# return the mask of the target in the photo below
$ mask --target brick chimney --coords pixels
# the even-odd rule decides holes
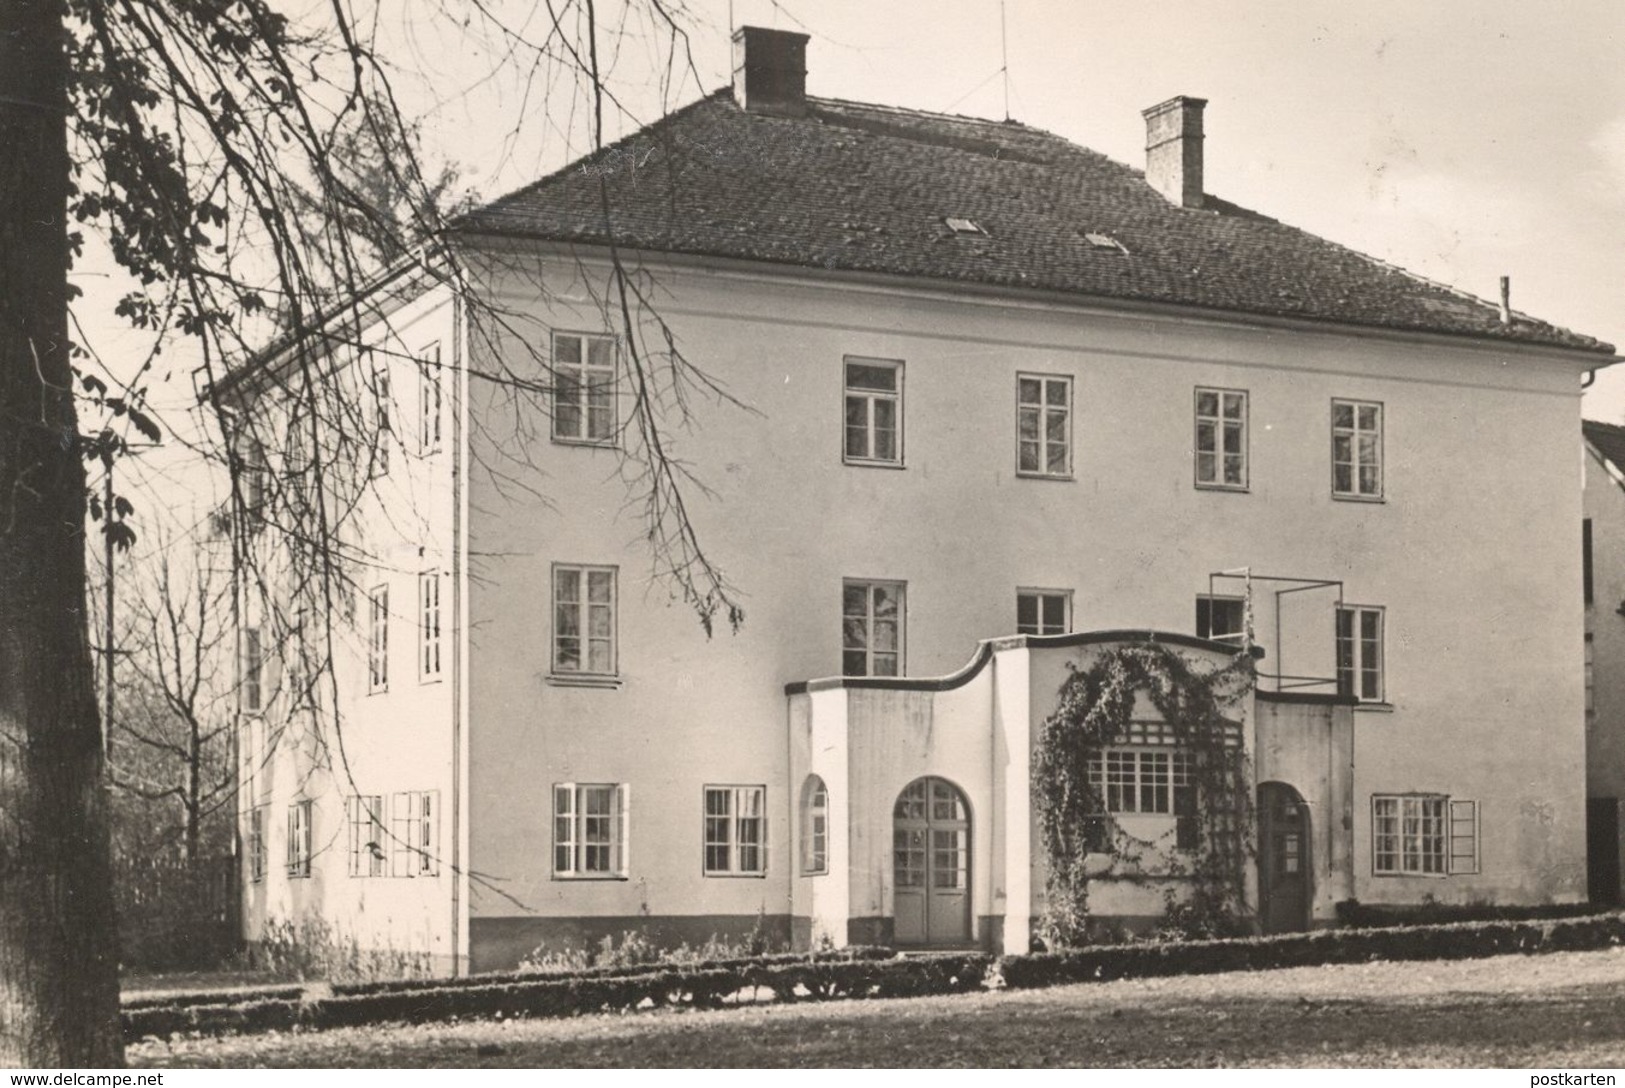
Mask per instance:
[[[806,46],[810,36],[801,33],[746,26],[738,29],[733,36],[734,52],[733,94],[741,108],[754,112],[789,114],[799,114],[805,111]]]
[[[1169,201],[1179,207],[1198,208],[1203,207],[1203,114],[1207,100],[1186,96],[1177,96],[1141,112],[1146,122],[1146,160],[1145,177],[1148,183]]]

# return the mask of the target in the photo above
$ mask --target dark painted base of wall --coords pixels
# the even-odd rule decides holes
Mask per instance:
[[[881,916],[849,918],[847,926],[847,942],[851,945],[897,947],[902,950],[909,950],[912,946],[896,941],[894,918]],[[997,954],[1002,951],[1003,915],[987,915],[977,917],[975,935],[968,940],[940,945],[920,946],[922,950],[957,948],[972,948]]]
[[[590,917],[476,917],[470,919],[470,960],[473,973],[513,969],[539,949],[552,953],[598,946],[607,936],[619,945],[627,933],[636,931],[661,948],[671,949],[685,944],[695,949],[713,938],[731,943],[742,943],[760,928],[772,950],[808,948],[811,935],[811,919],[786,915],[709,915],[690,916],[672,915],[645,915]]]

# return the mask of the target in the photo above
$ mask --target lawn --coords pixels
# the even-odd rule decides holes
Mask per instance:
[[[1625,949],[1462,961],[1347,965],[1068,986],[1045,990],[897,1000],[785,1005],[548,1020],[339,1030],[321,1033],[143,1043],[128,1050],[132,1067],[332,1066],[491,1067],[956,1066],[1319,1066],[1618,1067],[1625,1064]]]

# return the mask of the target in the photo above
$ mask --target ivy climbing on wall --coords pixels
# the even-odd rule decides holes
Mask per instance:
[[[1034,756],[1033,789],[1047,865],[1046,906],[1042,935],[1050,948],[1076,947],[1090,940],[1089,889],[1091,882],[1112,880],[1164,885],[1168,913],[1182,928],[1211,934],[1232,930],[1248,915],[1246,874],[1254,837],[1251,774],[1235,718],[1230,715],[1255,685],[1254,659],[1245,651],[1217,669],[1205,670],[1164,644],[1148,641],[1112,647],[1083,669],[1071,664],[1057,707],[1044,721]],[[1172,733],[1170,753],[1182,753],[1189,784],[1185,810],[1176,813],[1184,828],[1154,842],[1138,839],[1124,831],[1108,808],[1102,787],[1090,780],[1090,763],[1103,760],[1106,747],[1130,743],[1136,692],[1144,691]],[[1184,895],[1173,892],[1175,882],[1186,886]]]

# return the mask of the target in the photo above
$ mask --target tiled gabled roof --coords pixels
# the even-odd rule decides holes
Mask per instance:
[[[1582,421],[1582,430],[1584,437],[1602,457],[1612,464],[1621,474],[1625,474],[1625,426],[1616,425],[1588,419]]]
[[[1175,208],[1148,185],[1141,172],[1044,131],[1021,125],[813,98],[802,117],[746,112],[723,90],[680,110],[607,149],[467,215],[458,229],[649,250],[980,284],[1531,343],[1612,354],[1611,345],[1522,315],[1503,325],[1497,307],[1211,196],[1202,210]],[[957,233],[945,223],[949,216],[974,220],[986,233]],[[605,223],[599,179],[605,177],[613,239]]]

